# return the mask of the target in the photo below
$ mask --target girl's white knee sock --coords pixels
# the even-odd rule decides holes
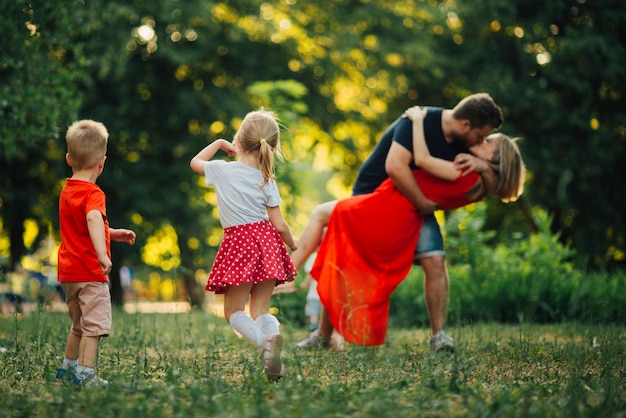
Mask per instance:
[[[245,311],[237,311],[231,315],[229,322],[233,329],[242,336],[249,340],[258,347],[263,348],[263,343],[265,335],[261,328],[257,324]]]
[[[265,336],[272,335],[280,333],[279,329],[280,323],[276,317],[268,313],[260,315],[256,320],[256,323],[260,329],[261,329]]]

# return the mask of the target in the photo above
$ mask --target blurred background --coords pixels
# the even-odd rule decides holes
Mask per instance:
[[[491,198],[458,213],[462,220],[450,223],[450,214],[437,214],[446,225],[449,265],[478,266],[480,261],[499,262],[511,268],[537,249],[535,258],[526,261],[531,268],[547,260],[562,266],[537,279],[552,282],[597,274],[609,283],[616,274],[623,279],[625,242],[626,181],[626,5],[620,0],[496,0],[480,2],[416,0],[279,1],[141,0],[122,1],[16,0],[0,4],[0,289],[6,304],[21,300],[62,301],[63,295],[56,282],[56,252],[58,248],[58,195],[71,170],[65,162],[65,130],[75,119],[89,118],[103,122],[110,132],[107,163],[98,183],[106,193],[110,226],[130,228],[137,232],[136,246],[113,243],[112,297],[116,304],[131,301],[184,301],[195,307],[206,304],[203,286],[222,235],[214,193],[189,167],[189,159],[217,137],[231,140],[245,113],[263,106],[276,112],[283,126],[282,143],[287,159],[276,167],[286,218],[297,237],[316,203],[348,196],[358,168],[371,151],[383,130],[410,105],[451,107],[468,94],[488,91],[505,112],[504,133],[523,138],[519,144],[529,170],[523,199],[508,206]],[[472,219],[479,219],[469,241],[459,242]],[[496,248],[514,248],[497,261],[489,258]]]

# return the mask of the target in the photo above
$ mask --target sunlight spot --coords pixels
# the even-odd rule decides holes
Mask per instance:
[[[198,36],[198,33],[193,29],[187,29],[185,32],[185,38],[189,41],[193,41],[197,40]]]
[[[551,60],[551,55],[546,51],[544,51],[536,55],[536,60],[539,65],[547,65]]]
[[[192,135],[196,135],[200,134],[201,130],[201,129],[200,125],[198,121],[194,119],[193,119],[189,121],[188,122],[188,130]]]
[[[134,163],[140,160],[140,155],[138,152],[134,151],[132,151],[127,154],[126,158],[128,162]]]
[[[198,249],[200,246],[200,242],[197,238],[193,237],[191,238],[189,238],[187,244],[188,248],[194,250]]]
[[[137,33],[140,38],[143,42],[147,42],[153,39],[155,35],[155,32],[153,28],[149,26],[144,24],[137,29]]]
[[[211,133],[216,134],[220,133],[224,131],[225,127],[224,123],[218,120],[218,121],[213,122],[210,126],[209,129]]]
[[[133,213],[130,218],[132,223],[136,225],[141,225],[143,222],[143,218],[140,214],[136,213]]]
[[[178,42],[182,39],[182,35],[180,32],[176,31],[171,34],[170,39],[174,42]]]

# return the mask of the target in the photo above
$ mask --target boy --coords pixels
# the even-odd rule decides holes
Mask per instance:
[[[68,178],[59,198],[61,243],[58,256],[58,279],[67,295],[66,302],[72,323],[66,346],[63,364],[57,371],[56,379],[69,380],[76,384],[86,386],[107,386],[108,382],[95,374],[94,369],[100,339],[109,335],[112,322],[111,303],[107,276],[113,266],[110,257],[110,240],[134,244],[136,235],[133,231],[125,229],[110,229],[106,215],[105,194],[95,183],[102,172],[105,163],[108,132],[103,124],[90,120],[82,120],[70,125],[66,135],[67,148],[66,161],[72,168],[72,177]]]

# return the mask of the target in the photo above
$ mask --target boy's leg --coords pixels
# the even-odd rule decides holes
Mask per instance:
[[[81,338],[73,333],[71,331],[68,336],[64,356],[63,362],[61,366],[56,373],[55,378],[59,380],[70,380],[78,364],[78,359],[79,347]]]
[[[74,283],[60,283],[67,295],[66,302],[68,313],[72,321],[71,329],[67,338],[63,362],[61,366],[56,373],[55,378],[59,380],[71,380],[78,363],[78,359],[80,340],[81,337],[71,330],[78,330],[80,333],[80,319],[81,315],[77,297],[78,286]]]
[[[66,348],[64,354],[66,358],[73,360],[77,360],[79,355],[79,351],[81,339],[81,337],[77,335],[72,332],[70,332],[67,339]]]
[[[78,364],[83,367],[93,369],[95,366],[100,338],[101,337],[89,336],[83,336],[80,340],[79,355],[78,360]]]
[[[108,382],[96,376],[94,368],[96,363],[98,352],[99,343],[101,338],[109,335],[112,324],[112,312],[109,287],[107,282],[88,282],[80,284],[79,301],[82,317],[80,324],[82,336],[80,340],[78,356],[78,364],[75,374],[75,383],[81,384],[85,386],[108,386]]]

